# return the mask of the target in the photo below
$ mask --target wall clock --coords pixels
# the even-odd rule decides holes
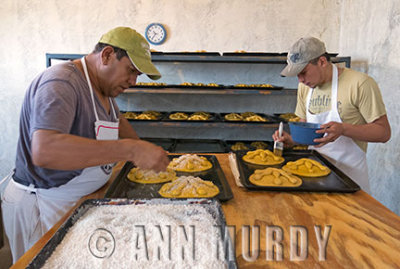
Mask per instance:
[[[165,41],[167,34],[165,27],[162,24],[158,23],[152,23],[148,25],[145,31],[145,36],[148,42],[149,42],[154,45],[159,45],[163,43]]]

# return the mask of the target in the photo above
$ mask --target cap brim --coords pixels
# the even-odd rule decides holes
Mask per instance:
[[[131,55],[131,53],[127,52],[128,55],[132,63],[141,73],[146,74],[149,78],[153,80],[157,80],[161,78],[161,74],[151,61],[147,58],[136,55]]]
[[[305,68],[308,63],[308,62],[304,63],[294,64],[289,64],[280,72],[281,76],[290,77],[296,76]]]

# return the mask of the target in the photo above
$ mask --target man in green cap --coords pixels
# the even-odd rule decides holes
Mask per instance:
[[[94,51],[81,59],[52,66],[36,77],[27,90],[21,111],[19,136],[15,169],[11,174],[2,199],[2,210],[5,230],[9,240],[14,262],[53,226],[80,198],[93,192],[100,188],[108,181],[114,164],[121,161],[132,161],[138,168],[160,171],[165,170],[169,162],[166,152],[160,147],[139,139],[136,133],[129,123],[120,113],[114,98],[135,83],[138,75],[145,74],[152,79],[158,79],[162,76],[152,63],[148,42],[138,33],[129,27],[117,27],[102,36]]]

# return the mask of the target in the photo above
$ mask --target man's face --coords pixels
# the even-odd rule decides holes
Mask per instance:
[[[105,95],[111,97],[115,97],[122,93],[126,89],[136,84],[137,77],[142,73],[136,69],[128,57],[122,57],[119,61],[117,58],[115,53],[110,54],[111,59],[108,63],[104,68],[103,79],[103,83],[104,87],[102,90]]]
[[[319,63],[315,64],[308,63],[304,69],[297,75],[298,79],[298,81],[306,85],[311,88],[314,88],[322,84],[323,80],[322,74],[323,74],[321,66],[320,61],[317,62]]]

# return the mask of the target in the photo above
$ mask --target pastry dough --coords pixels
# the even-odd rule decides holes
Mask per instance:
[[[307,158],[302,158],[294,162],[288,162],[284,167],[283,165],[282,169],[293,174],[309,177],[319,177],[328,175],[331,171],[329,168],[323,165],[317,161]]]
[[[284,158],[279,156],[274,155],[270,150],[266,150],[258,149],[257,150],[248,152],[243,156],[243,160],[246,162],[254,164],[263,165],[276,165],[281,163],[284,162]]]
[[[249,181],[253,184],[259,186],[264,186],[285,187],[297,187],[302,184],[302,180],[298,177],[284,171],[284,170],[276,168],[270,168],[263,169],[259,169],[255,170],[253,174],[249,177]]]
[[[206,157],[195,155],[197,154],[185,154],[181,156],[172,160],[168,166],[168,168],[172,169],[176,171],[185,172],[198,172],[207,170],[211,168],[212,168],[212,163],[205,158]]]
[[[160,172],[158,173],[152,170],[148,170],[140,169],[135,167],[131,169],[127,176],[127,178],[131,181],[138,183],[146,184],[163,183],[174,180],[176,178],[176,174],[174,170],[170,169],[164,172]]]
[[[262,122],[266,122],[268,120],[258,115],[252,115],[254,116],[249,116],[244,119],[244,121]]]
[[[169,117],[170,119],[175,120],[186,120],[188,119],[188,115],[186,113],[180,112],[175,112],[177,113],[170,114]]]
[[[162,197],[169,198],[210,198],[216,196],[219,192],[219,188],[210,181],[204,180],[198,177],[188,176],[182,176],[169,183],[164,184],[159,191],[159,193]]]

